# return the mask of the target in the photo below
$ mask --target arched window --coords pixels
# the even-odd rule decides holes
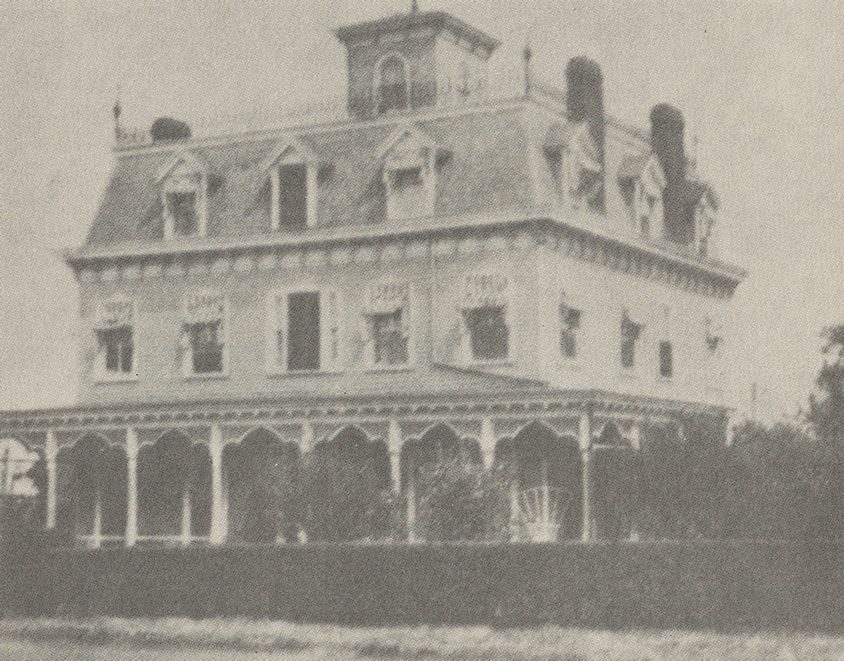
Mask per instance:
[[[391,54],[384,58],[377,69],[376,86],[377,113],[382,114],[404,110],[409,107],[409,78],[407,65],[403,58],[397,54]]]

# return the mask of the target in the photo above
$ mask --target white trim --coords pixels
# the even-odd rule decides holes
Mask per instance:
[[[373,93],[372,97],[374,104],[372,110],[372,116],[375,117],[410,111],[412,104],[412,97],[411,72],[408,60],[399,51],[390,51],[379,58],[376,62],[373,69]],[[403,69],[405,84],[405,107],[400,109],[392,109],[384,113],[380,112],[381,98],[381,89],[382,71],[384,63],[390,59],[397,59],[401,64]]]

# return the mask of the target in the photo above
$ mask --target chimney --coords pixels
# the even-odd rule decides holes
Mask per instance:
[[[669,104],[659,104],[653,108],[650,114],[651,124],[651,142],[653,151],[657,156],[665,172],[669,189],[679,185],[685,178],[684,123],[682,112]]]
[[[586,57],[580,56],[571,59],[566,67],[567,89],[567,110],[570,120],[574,122],[587,121],[597,147],[601,164],[604,165],[605,137],[605,125],[603,95],[603,76],[599,65],[594,61]]]

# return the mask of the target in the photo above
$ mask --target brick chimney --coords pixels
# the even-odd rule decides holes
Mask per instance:
[[[594,61],[582,55],[569,60],[566,69],[567,95],[567,111],[570,122],[587,122],[597,149],[599,162],[604,170],[605,162],[605,118],[603,96],[603,76],[600,66]],[[604,208],[604,193],[603,186],[596,202],[600,208]]]
[[[683,181],[685,177],[684,122],[682,112],[669,104],[659,104],[653,108],[650,114],[651,124],[651,137],[652,149],[659,159],[666,175],[669,187]]]

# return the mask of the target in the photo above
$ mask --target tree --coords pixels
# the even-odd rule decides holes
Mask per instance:
[[[844,537],[844,509],[841,505],[844,500],[844,324],[825,329],[822,334],[825,341],[823,349],[824,360],[816,380],[816,390],[811,394],[806,418],[819,442],[822,455],[819,461],[823,468],[815,486],[827,501],[824,511],[829,536]]]

